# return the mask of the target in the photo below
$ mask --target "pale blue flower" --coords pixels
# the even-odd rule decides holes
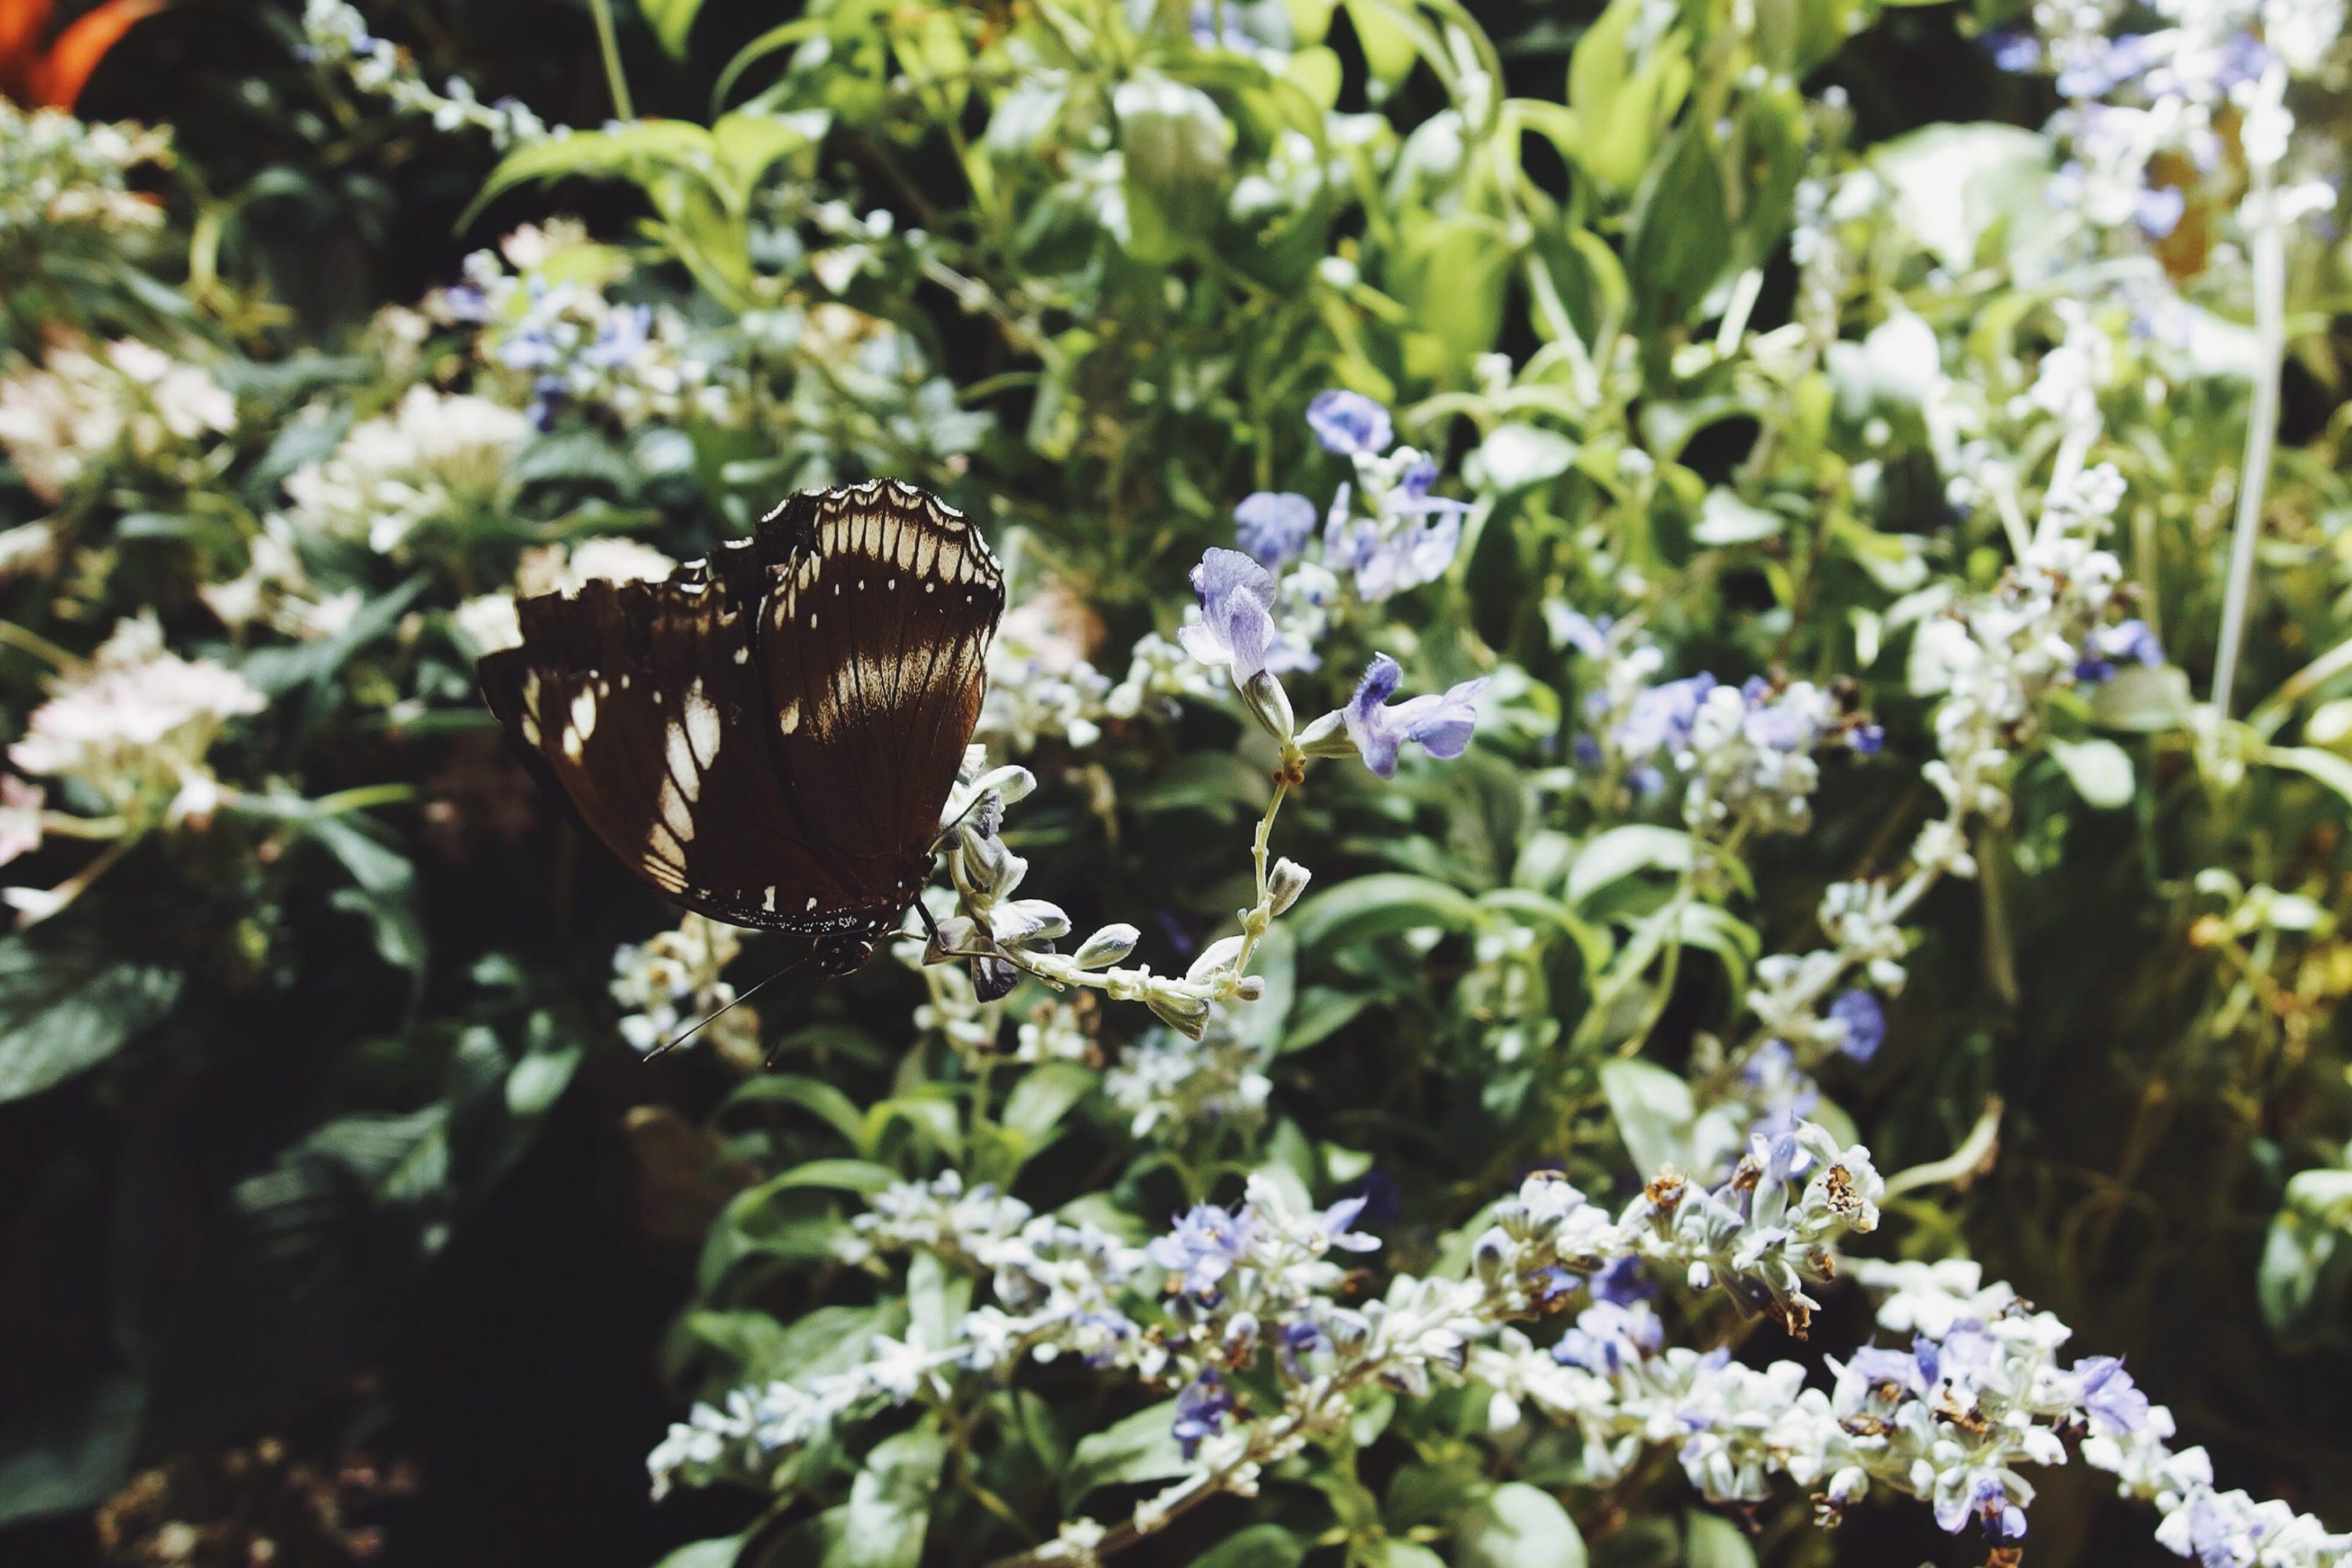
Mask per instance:
[[[1643,1303],[1628,1307],[1604,1301],[1585,1309],[1552,1350],[1553,1358],[1561,1364],[1579,1366],[1603,1376],[1612,1376],[1642,1362],[1663,1343],[1663,1327],[1654,1313]]]
[[[1181,628],[1178,637],[1187,651],[1202,664],[1228,668],[1237,688],[1267,670],[1269,654],[1278,636],[1272,614],[1276,585],[1272,575],[1252,557],[1237,551],[1211,547],[1190,575],[1201,605],[1202,621]]]
[[[2077,1361],[2072,1372],[2078,1380],[2077,1402],[2087,1411],[2093,1427],[2113,1436],[2138,1433],[2148,1425],[2152,1406],[2146,1394],[2138,1389],[2118,1358],[2097,1355]]]
[[[1256,491],[1245,498],[1235,509],[1236,539],[1242,549],[1269,569],[1278,569],[1299,556],[1318,523],[1316,506],[1307,497],[1293,492]]]
[[[2076,679],[2095,684],[2113,679],[2120,664],[2133,662],[2150,668],[2163,664],[2165,656],[2160,641],[2144,621],[2134,617],[2112,626],[2095,628],[2086,637],[2075,669]]]
[[[1177,1218],[1171,1233],[1154,1240],[1146,1249],[1150,1260],[1169,1272],[1173,1285],[1180,1290],[1208,1300],[1215,1298],[1221,1280],[1246,1258],[1257,1239],[1259,1227],[1255,1216],[1203,1204]]]
[[[1486,682],[1484,677],[1457,684],[1441,695],[1423,695],[1390,707],[1387,702],[1401,682],[1401,668],[1393,658],[1376,654],[1344,714],[1345,729],[1371,771],[1382,778],[1393,776],[1400,747],[1408,741],[1419,744],[1433,757],[1450,759],[1460,756],[1467,747],[1476,722],[1475,700]]]
[[[1884,1042],[1887,1027],[1883,1006],[1872,994],[1856,989],[1842,993],[1828,1007],[1828,1016],[1844,1026],[1838,1048],[1843,1054],[1859,1062],[1870,1061]]]
[[[1351,391],[1336,389],[1323,392],[1310,402],[1306,419],[1325,449],[1342,455],[1384,453],[1393,441],[1393,428],[1389,411],[1370,398]]]
[[[1236,1409],[1236,1398],[1218,1372],[1212,1368],[1203,1370],[1178,1394],[1173,1432],[1184,1458],[1191,1459],[1203,1439],[1217,1435],[1223,1428],[1223,1417]]]

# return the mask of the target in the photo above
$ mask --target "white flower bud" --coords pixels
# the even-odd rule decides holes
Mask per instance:
[[[1288,742],[1293,734],[1295,718],[1287,695],[1278,679],[1269,671],[1260,671],[1245,683],[1242,690],[1245,704],[1263,727],[1279,742]]]
[[[1311,722],[1295,737],[1295,742],[1303,753],[1311,757],[1345,757],[1357,754],[1355,743],[1346,730],[1343,711],[1334,710],[1325,714]]]
[[[1140,937],[1137,927],[1126,924],[1111,924],[1099,929],[1081,945],[1075,955],[1074,961],[1081,969],[1096,969],[1118,964],[1129,956]]]
[[[1273,913],[1278,916],[1287,911],[1297,900],[1311,880],[1311,872],[1288,858],[1278,858],[1268,877],[1269,903]]]
[[[1241,953],[1246,940],[1244,936],[1236,935],[1222,939],[1202,950],[1187,970],[1186,978],[1192,980],[1205,979],[1227,968]]]
[[[1156,990],[1145,999],[1150,1010],[1164,1022],[1192,1039],[1198,1040],[1204,1035],[1211,1010],[1209,1002],[1181,994]]]

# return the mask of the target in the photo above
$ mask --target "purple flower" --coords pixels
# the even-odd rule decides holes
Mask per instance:
[[[2035,69],[2041,62],[2042,51],[2039,40],[2032,33],[2018,29],[2006,29],[1984,35],[1979,41],[1987,49],[1998,69],[2011,73],[2023,73]]]
[[[1358,597],[1371,604],[1441,577],[1454,559],[1461,542],[1459,511],[1441,510],[1432,521],[1388,527],[1370,519],[1348,519],[1336,509],[1324,535],[1324,563],[1335,572],[1350,573]]]
[[[1602,658],[1608,651],[1607,629],[1610,623],[1606,617],[1597,622],[1573,610],[1563,607],[1549,616],[1549,629],[1555,643],[1590,658]]]
[[[1378,454],[1386,451],[1393,440],[1393,428],[1389,412],[1371,399],[1355,392],[1335,389],[1319,394],[1309,403],[1306,419],[1325,449],[1340,455]]]
[[[1224,0],[1223,29],[1218,27],[1219,7],[1215,0],[1195,0],[1190,14],[1189,29],[1195,45],[1201,48],[1249,49],[1253,41],[1241,25],[1240,15],[1244,0]]]
[[[1891,1384],[1911,1394],[1925,1395],[1928,1384],[1914,1354],[1874,1346],[1864,1346],[1856,1351],[1845,1364],[1870,1385]]]
[[[1221,1432],[1223,1417],[1236,1408],[1236,1399],[1217,1371],[1205,1368],[1178,1394],[1173,1431],[1184,1458],[1192,1459],[1202,1441]]]
[[[1353,1252],[1374,1250],[1381,1245],[1379,1238],[1353,1232],[1350,1227],[1369,1202],[1369,1195],[1358,1195],[1334,1203],[1318,1216],[1316,1228],[1322,1234],[1328,1247]]]
[[[1717,683],[1709,673],[1705,672],[1648,689],[1636,695],[1625,719],[1615,729],[1614,739],[1620,751],[1633,757],[1647,757],[1663,751],[1672,753],[1683,750],[1688,743],[1692,724],[1706,696]]]
[[[2137,1386],[2118,1358],[2101,1356],[2078,1360],[2072,1372],[2079,1381],[2077,1401],[2087,1412],[2094,1428],[2115,1436],[2139,1432],[2149,1424],[2151,1402]]]
[[[1885,741],[1885,729],[1875,722],[1864,721],[1853,725],[1846,732],[1846,743],[1857,754],[1866,756],[1877,755],[1883,749]]]
[[[1331,1342],[1318,1326],[1307,1319],[1297,1319],[1285,1324],[1276,1331],[1276,1342],[1278,1360],[1286,1374],[1297,1381],[1305,1381],[1307,1373],[1301,1358],[1307,1354],[1328,1352],[1332,1348]]]
[[[2185,195],[2179,188],[2173,186],[2157,186],[2142,191],[2137,201],[2135,220],[2144,235],[2151,240],[2160,240],[2169,236],[2177,226],[2185,211]]]
[[[1485,677],[1456,684],[1442,695],[1423,695],[1390,707],[1387,701],[1401,683],[1401,668],[1391,656],[1377,654],[1343,714],[1346,730],[1368,765],[1379,777],[1393,777],[1400,746],[1406,742],[1417,742],[1434,758],[1452,759],[1460,756],[1469,744],[1476,722],[1475,700],[1486,682]]]
[[[1248,555],[1234,550],[1210,548],[1190,576],[1202,607],[1202,622],[1180,629],[1180,642],[1192,657],[1205,665],[1227,667],[1237,688],[1265,670],[1276,633],[1272,613],[1276,585],[1270,574]]]
[[[1595,1300],[1628,1308],[1655,1296],[1660,1287],[1646,1278],[1639,1259],[1630,1257],[1613,1259],[1591,1277],[1589,1288]]]
[[[1433,496],[1430,492],[1439,475],[1437,466],[1432,458],[1424,455],[1416,458],[1400,477],[1397,490],[1389,499],[1388,510],[1400,515],[1422,515],[1448,511],[1459,513],[1471,510],[1470,503],[1457,500]]]
[[[1175,1286],[1182,1291],[1208,1301],[1215,1299],[1222,1279],[1245,1258],[1257,1239],[1258,1226],[1255,1216],[1203,1204],[1176,1218],[1173,1231],[1151,1242],[1146,1250],[1150,1260],[1169,1272]]]
[[[1604,1376],[1612,1376],[1641,1361],[1662,1345],[1663,1326],[1646,1305],[1623,1306],[1601,1301],[1580,1313],[1575,1325],[1566,1332],[1553,1349],[1553,1358],[1561,1364],[1578,1366]]]
[[[2075,670],[2077,679],[2093,684],[2113,679],[2121,662],[2135,662],[2149,668],[2162,665],[2165,657],[2160,641],[2142,619],[2132,618],[2112,626],[2095,628],[2084,640]]]
[[[1242,549],[1268,569],[1277,569],[1298,557],[1318,522],[1315,504],[1307,497],[1292,492],[1256,491],[1245,498],[1235,509],[1236,539]]]
[[[591,366],[605,369],[617,368],[636,360],[649,343],[654,314],[651,305],[641,303],[618,309],[605,321],[596,339],[582,353],[583,360]]]
[[[1873,994],[1854,988],[1840,994],[1829,1006],[1828,1016],[1843,1026],[1838,1048],[1842,1053],[1858,1062],[1869,1062],[1880,1047],[1885,1037],[1886,1024],[1883,1006]]]

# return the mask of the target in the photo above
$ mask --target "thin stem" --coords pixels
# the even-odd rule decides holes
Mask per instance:
[[[636,117],[621,59],[615,26],[610,0],[590,0],[590,6],[594,19],[601,54],[616,118],[625,121],[635,121]]]
[[[2256,545],[2272,462],[2279,409],[2282,363],[2285,347],[2284,237],[2278,219],[2274,174],[2268,163],[2254,161],[2246,207],[2252,218],[2251,252],[2255,325],[2261,360],[2253,385],[2236,505],[2231,553],[2210,701],[2216,721],[2228,719],[2252,586]]]

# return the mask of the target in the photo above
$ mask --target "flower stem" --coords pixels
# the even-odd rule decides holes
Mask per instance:
[[[623,121],[634,121],[636,117],[619,53],[617,35],[610,0],[589,0],[595,23],[600,50],[616,118]]]
[[[2231,558],[2210,701],[2216,720],[2226,720],[2230,712],[2252,585],[2256,546],[2272,461],[2279,412],[2281,373],[2285,345],[2284,237],[2278,219],[2274,173],[2267,162],[2253,160],[2247,205],[2252,216],[2251,254],[2255,325],[2260,358],[2254,379],[2237,498]]]

